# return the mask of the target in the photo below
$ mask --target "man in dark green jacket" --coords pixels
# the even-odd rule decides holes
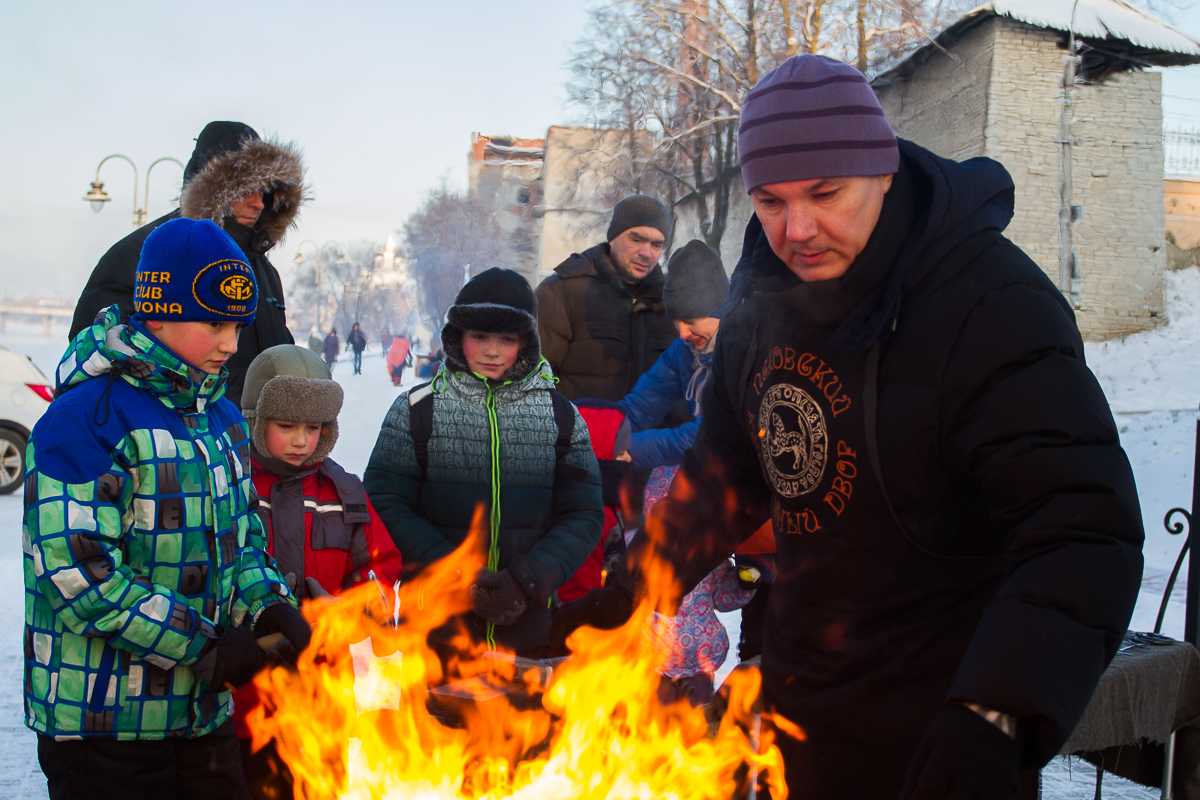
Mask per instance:
[[[490,269],[472,279],[461,291],[441,335],[447,358],[432,382],[400,395],[388,413],[363,478],[368,494],[403,557],[406,570],[420,569],[451,555],[467,537],[477,508],[484,507],[489,524],[485,569],[478,574],[472,592],[473,610],[460,619],[473,639],[521,653],[544,647],[550,626],[549,599],[573,575],[600,540],[603,513],[599,471],[585,424],[576,409],[561,396],[555,398],[553,374],[540,353],[536,324],[536,300],[524,278],[510,270]],[[450,644],[452,629],[436,630],[430,641],[442,653]]]

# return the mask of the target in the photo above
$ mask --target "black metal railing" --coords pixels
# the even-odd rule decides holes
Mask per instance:
[[[1200,518],[1200,418],[1198,418],[1194,456],[1192,506],[1190,511],[1180,507],[1170,509],[1164,517],[1163,525],[1169,534],[1176,535],[1187,532],[1184,543],[1167,582],[1154,629],[1155,634],[1160,632],[1168,604],[1185,557],[1188,556],[1188,577],[1185,610],[1184,640],[1197,646],[1197,610],[1200,606],[1200,547],[1191,547],[1190,539],[1195,519]],[[1178,515],[1181,519],[1172,519]]]

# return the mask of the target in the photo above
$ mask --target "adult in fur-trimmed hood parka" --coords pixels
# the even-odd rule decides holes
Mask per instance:
[[[238,353],[227,364],[230,374],[225,395],[238,404],[248,366],[258,354],[269,347],[294,341],[285,324],[285,306],[279,274],[265,255],[284,237],[306,199],[303,165],[299,151],[293,144],[261,139],[257,132],[241,122],[220,121],[208,123],[197,138],[195,149],[185,169],[180,208],[141,227],[112,246],[99,261],[77,301],[70,337],[92,324],[97,315],[116,302],[125,321],[134,312],[134,288],[137,264],[145,238],[158,226],[177,217],[214,220],[237,242],[253,269],[261,296],[255,322],[241,334]]]

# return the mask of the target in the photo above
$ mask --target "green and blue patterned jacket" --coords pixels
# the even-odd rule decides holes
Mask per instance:
[[[232,712],[232,695],[195,678],[190,667],[217,625],[250,626],[269,604],[294,601],[268,555],[259,516],[252,511],[247,426],[237,407],[222,397],[227,374],[209,375],[183,363],[137,323],[121,324],[114,305],[101,321],[77,335],[57,368],[58,395],[35,427],[28,445],[23,538],[25,591],[24,692],[27,726],[61,740],[92,736],[138,739],[201,736],[222,724]]]

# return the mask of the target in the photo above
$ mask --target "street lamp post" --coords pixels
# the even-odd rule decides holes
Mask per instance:
[[[321,308],[324,303],[324,295],[322,291],[323,271],[325,261],[324,251],[330,244],[335,246],[337,255],[332,263],[343,265],[347,263],[341,243],[331,240],[319,246],[310,240],[303,240],[297,247],[297,252],[293,260],[293,264],[300,265],[307,260],[300,250],[305,243],[313,247],[315,254],[315,284],[318,296],[317,307],[317,327],[319,331],[323,331],[321,323]]]
[[[97,168],[95,180],[91,184],[91,188],[82,199],[90,203],[93,211],[99,213],[111,199],[104,190],[104,185],[100,180],[100,169],[104,163],[113,158],[121,159],[130,164],[134,171],[133,198],[133,226],[135,230],[145,223],[148,212],[148,203],[150,176],[154,166],[164,161],[170,161],[178,164],[181,168],[185,168],[182,162],[172,157],[165,157],[155,160],[146,171],[144,198],[144,205],[139,209],[137,192],[138,184],[138,171],[135,163],[127,156],[120,154],[112,154],[102,159]]]

